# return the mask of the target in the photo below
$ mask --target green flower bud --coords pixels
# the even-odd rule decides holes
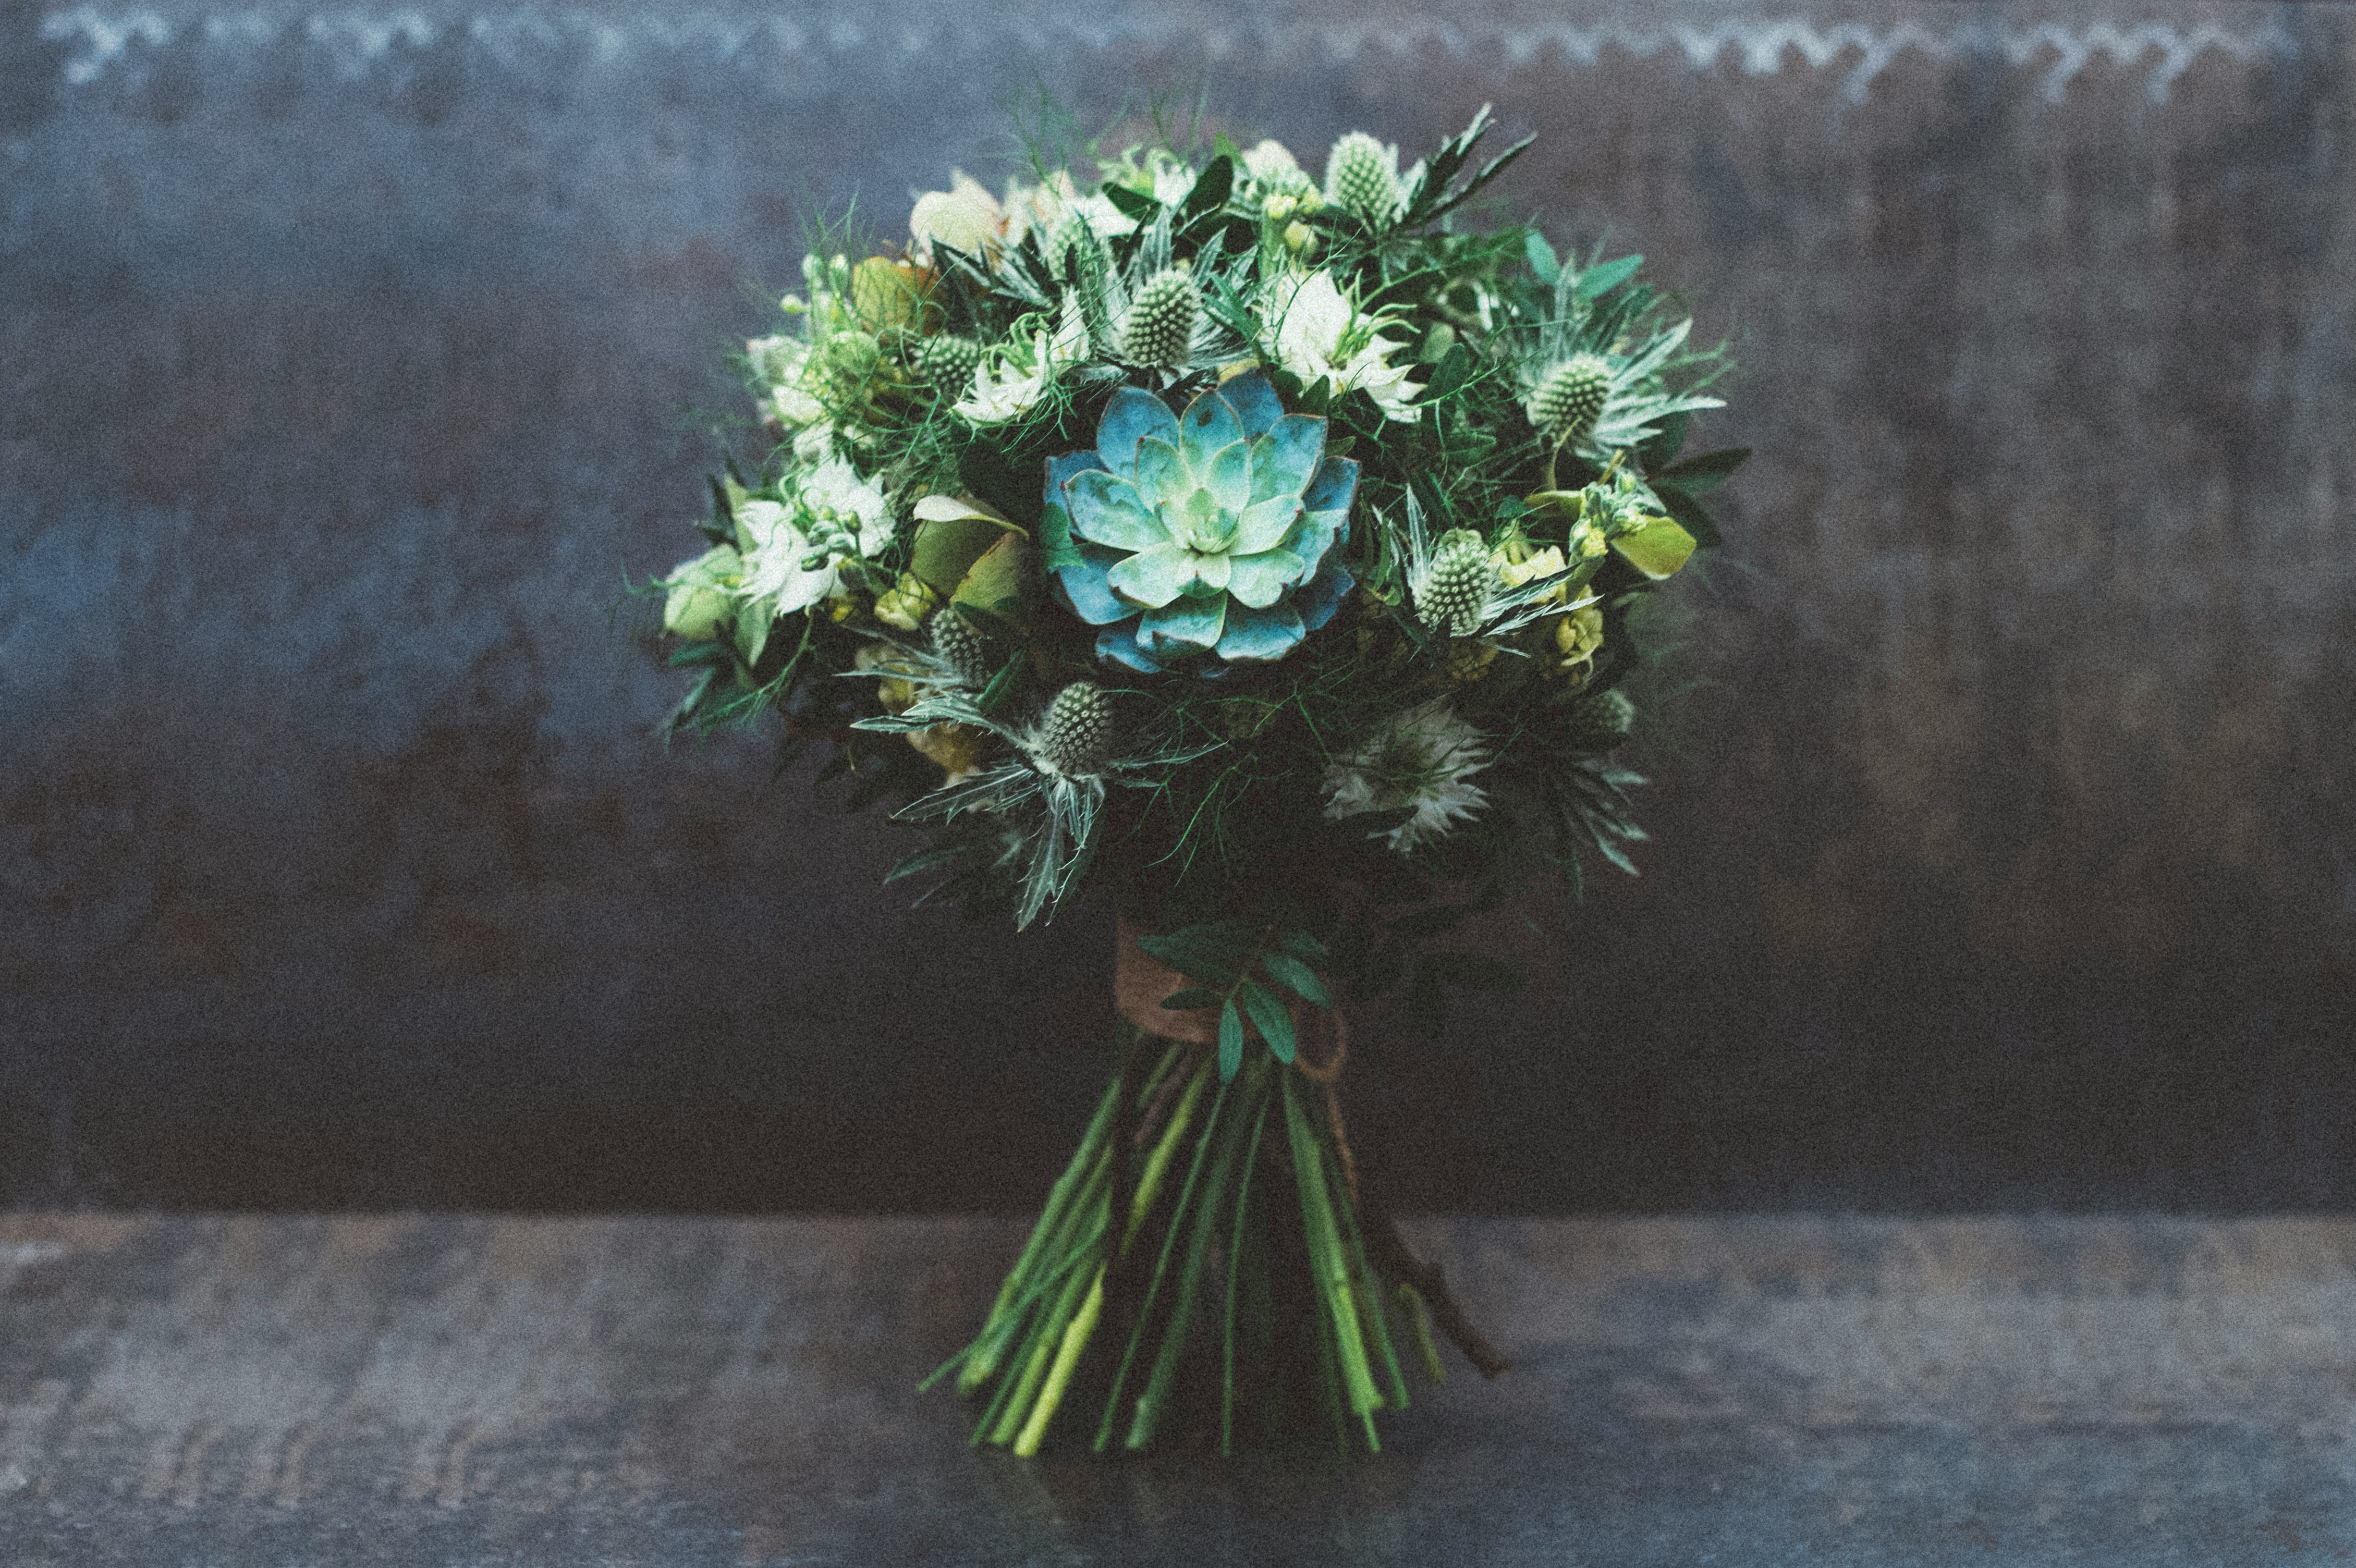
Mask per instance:
[[[1482,536],[1471,529],[1453,529],[1442,535],[1436,544],[1413,601],[1419,620],[1428,628],[1451,637],[1471,636],[1477,630],[1495,581],[1495,571]]]
[[[1551,439],[1574,444],[1585,439],[1593,430],[1604,408],[1610,389],[1611,370],[1607,360],[1591,353],[1580,353],[1551,370],[1532,398],[1528,410],[1533,423]]]
[[[1183,365],[1189,357],[1194,329],[1200,312],[1200,293],[1194,280],[1185,272],[1173,267],[1160,272],[1141,286],[1130,305],[1122,338],[1122,356],[1134,364],[1173,367]]]
[[[1353,131],[1334,142],[1329,155],[1325,186],[1326,198],[1369,222],[1379,225],[1396,218],[1400,203],[1399,183],[1396,170],[1397,155],[1368,133]]]
[[[923,340],[914,355],[916,368],[937,389],[946,395],[961,396],[970,388],[982,357],[981,346],[968,336],[946,335]]]
[[[952,605],[933,615],[928,628],[935,652],[965,687],[977,689],[985,687],[995,673],[982,633]]]
[[[1087,776],[1101,772],[1109,755],[1111,737],[1111,696],[1094,682],[1081,681],[1069,684],[1057,693],[1037,728],[1031,748],[1033,759],[1046,772],[1069,776]]]

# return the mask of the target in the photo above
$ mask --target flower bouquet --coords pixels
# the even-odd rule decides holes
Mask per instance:
[[[1632,774],[1612,760],[1637,716],[1624,684],[1645,662],[1644,601],[1717,534],[1701,501],[1744,453],[1680,454],[1721,362],[1636,274],[1641,258],[1566,258],[1532,226],[1465,223],[1465,207],[1527,144],[1475,165],[1489,112],[1404,173],[1396,149],[1358,133],[1333,144],[1320,181],[1279,144],[1135,146],[991,192],[966,176],[916,201],[907,240],[858,261],[819,246],[777,333],[747,345],[766,434],[758,461],[714,481],[706,550],[658,581],[671,662],[692,680],[671,722],[692,731],[766,719],[788,750],[830,748],[820,774],[927,834],[889,876],[1031,925],[1095,885],[1119,928],[1108,1080],[1093,1118],[972,1342],[938,1374],[982,1403],[976,1439],[1033,1454],[1051,1436],[1135,1450],[1187,1427],[1232,1445],[1307,1424],[1379,1445],[1375,1413],[1408,1403],[1407,1365],[1440,1377],[1442,1336],[1490,1374],[1505,1365],[1361,1186],[1337,1092],[1355,1012],[1390,995],[1427,1028],[1450,987],[1505,981],[1495,959],[1428,945],[1537,873],[1578,879],[1586,856],[1630,871]]]

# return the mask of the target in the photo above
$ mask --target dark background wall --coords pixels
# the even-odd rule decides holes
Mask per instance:
[[[1047,86],[1090,120],[1151,87],[1206,87],[1225,125],[1280,134],[1307,156],[1352,126],[1424,146],[1485,101],[1542,138],[1508,193],[1573,238],[1612,230],[1693,297],[1746,368],[1711,436],[1762,452],[1729,494],[1730,557],[1687,592],[1694,694],[1653,753],[1645,877],[1480,933],[1541,962],[1534,994],[1462,1016],[1445,1041],[1368,1040],[1352,1071],[1359,1136],[1412,1202],[1452,1205],[2304,1206],[2356,1201],[2355,832],[2351,805],[2356,506],[2356,16],[2325,6],[1476,4],[1419,10],[1323,3],[507,7],[0,4],[0,1179],[16,1204],[1013,1207],[1032,1201],[1097,1089],[1109,938],[1085,917],[1024,939],[922,912],[873,884],[898,835],[819,806],[751,741],[664,755],[653,734],[673,684],[605,613],[621,582],[688,553],[726,347],[762,324],[761,292],[793,283],[801,221],[853,196],[888,230],[951,164],[1003,176],[1006,105]]]

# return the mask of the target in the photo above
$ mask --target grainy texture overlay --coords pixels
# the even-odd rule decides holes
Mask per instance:
[[[1762,453],[1728,494],[1732,551],[1687,593],[1694,691],[1653,753],[1645,878],[1478,934],[1540,961],[1538,989],[1462,1020],[1443,1050],[1368,1036],[1356,1114],[1428,1203],[2308,1206],[2356,1201],[2356,1066],[2347,1051],[2356,875],[2349,773],[2355,725],[2356,18],[2326,5],[1377,3],[465,6],[0,1],[0,1171],[16,1203],[946,1206],[1028,1202],[1093,1095],[1110,938],[1085,918],[1023,942],[918,915],[873,884],[895,832],[821,814],[749,743],[663,757],[652,731],[675,688],[602,606],[689,550],[715,411],[739,407],[716,362],[793,277],[804,219],[847,201],[896,230],[912,187],[1009,166],[1001,107],[1045,83],[1090,120],[1149,88],[1205,86],[1220,123],[1317,150],[1353,125],[1422,146],[1487,101],[1541,137],[1506,200],[1644,252],[1747,367],[1713,438]]]
[[[0,1222],[0,1532],[21,1568],[237,1564],[237,1568],[816,1565],[1483,1564],[1485,1568],[1996,1563],[2017,1568],[2344,1563],[2356,1541],[2349,1436],[2356,1417],[2356,1226],[2347,1221],[1913,1221],[1762,1216],[1743,1219],[1429,1221],[1413,1227],[1518,1365],[1491,1384],[1463,1367],[1387,1424],[1384,1453],[1339,1462],[1319,1448],[1232,1466],[1179,1452],[1138,1463],[971,1452],[961,1403],[913,1383],[959,1341],[1021,1232],[998,1220],[9,1219]]]

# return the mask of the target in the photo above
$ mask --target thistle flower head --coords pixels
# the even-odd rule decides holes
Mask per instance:
[[[1339,138],[1330,149],[1325,183],[1325,199],[1373,224],[1381,225],[1396,218],[1401,202],[1397,146],[1387,146],[1365,132],[1351,132]]]
[[[952,605],[935,613],[929,624],[929,634],[935,653],[964,686],[977,690],[986,686],[994,673],[984,637],[979,629]]]
[[[1581,351],[1554,368],[1531,395],[1527,411],[1532,423],[1552,441],[1578,445],[1593,432],[1612,389],[1612,365],[1601,355]]]
[[[1111,695],[1092,681],[1076,681],[1063,688],[1052,700],[1030,739],[1028,751],[1044,772],[1065,777],[1087,777],[1102,772],[1110,756],[1112,734]]]
[[[1186,362],[1201,305],[1199,287],[1186,270],[1171,267],[1149,279],[1131,300],[1123,331],[1122,356],[1135,364],[1166,367],[1180,367]]]
[[[972,382],[982,357],[981,346],[969,336],[947,334],[922,340],[913,356],[917,368],[937,391],[961,396]]]
[[[1410,587],[1417,618],[1429,629],[1450,637],[1472,636],[1480,627],[1498,578],[1485,542],[1476,531],[1462,528],[1447,531],[1436,542],[1425,571]]]

